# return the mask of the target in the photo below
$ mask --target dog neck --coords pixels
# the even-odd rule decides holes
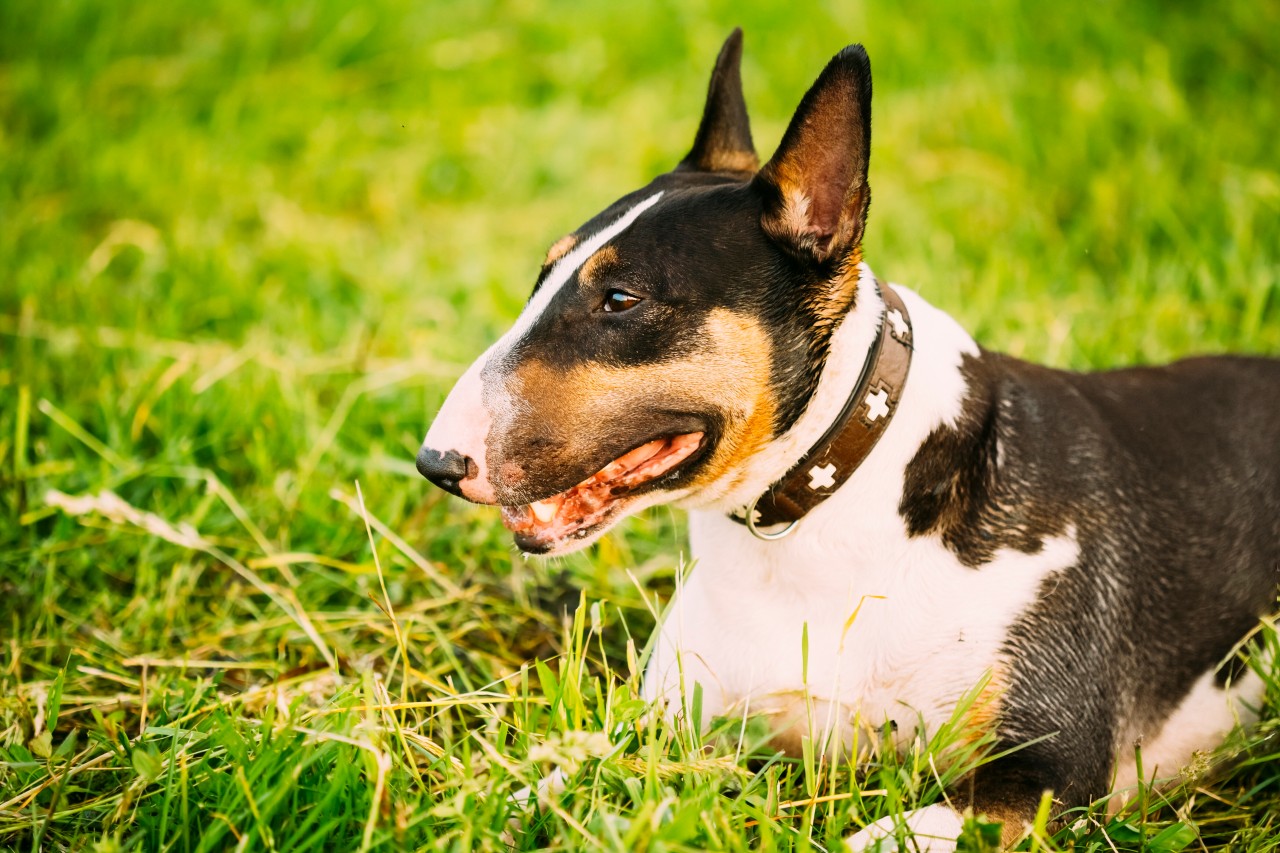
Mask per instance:
[[[833,517],[847,530],[865,525],[888,524],[901,531],[897,509],[902,492],[904,470],[930,432],[942,425],[953,425],[960,414],[968,387],[961,369],[963,357],[980,355],[976,343],[954,320],[905,288],[895,286],[912,317],[914,349],[911,368],[896,414],[882,438],[851,477],[829,499],[809,513],[789,539],[806,538]],[[744,507],[790,471],[839,418],[859,380],[878,333],[885,306],[870,268],[862,264],[853,307],[832,335],[829,356],[809,405],[791,428],[750,459],[728,489],[712,500],[691,508],[699,516],[715,516],[747,538],[752,536],[745,528],[728,518],[729,513]],[[757,542],[762,548],[778,548],[782,542]]]
[[[884,306],[875,278],[866,263],[860,265],[853,303],[854,308],[847,313],[831,336],[827,358],[815,390],[803,413],[787,431],[773,440],[760,452],[753,455],[731,480],[727,490],[721,490],[709,501],[699,500],[695,508],[728,513],[742,510],[789,472],[839,418],[856,386],[877,337]]]
[[[860,466],[886,431],[896,413],[911,361],[911,340],[910,311],[892,288],[876,282],[876,292],[885,302],[878,333],[866,357],[856,386],[841,412],[823,436],[788,473],[748,506],[744,514],[733,513],[732,517],[746,525],[759,539],[774,540],[789,534],[807,514],[831,496]],[[777,528],[774,532],[765,532],[771,526]]]

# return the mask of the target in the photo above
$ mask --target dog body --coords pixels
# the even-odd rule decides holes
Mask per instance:
[[[738,75],[740,33],[721,50],[694,148],[677,169],[624,198],[553,246],[521,319],[460,380],[431,427],[417,462],[423,474],[443,488],[477,502],[500,505],[519,546],[530,553],[563,553],[591,542],[623,516],[669,501],[688,507],[695,569],[676,594],[650,661],[644,690],[673,717],[701,708],[702,717],[767,715],[780,747],[798,754],[802,737],[846,754],[875,747],[871,732],[894,730],[899,744],[938,730],[962,708],[960,724],[1012,753],[982,767],[941,805],[907,816],[910,829],[953,848],[964,807],[1005,821],[1007,841],[1023,833],[1047,789],[1062,808],[1081,805],[1135,781],[1134,746],[1142,744],[1144,774],[1172,775],[1198,750],[1210,749],[1261,701],[1261,678],[1218,670],[1274,603],[1280,575],[1280,361],[1222,358],[1088,375],[1050,370],[984,351],[953,320],[909,291],[880,283],[860,257],[869,198],[870,68],[862,48],[848,48],[832,60],[802,102],[774,158],[758,171]],[[823,498],[789,528],[761,530],[739,522],[780,484],[798,477]],[[808,464],[816,447],[860,420],[881,430],[854,465]],[[892,395],[866,386],[889,332],[911,349],[905,382]],[[850,841],[856,849],[891,830],[871,826]]]
[[[877,731],[888,720],[908,742],[921,719],[931,731],[951,718],[958,700],[996,669],[1010,624],[1035,598],[1043,580],[1075,563],[1080,549],[1070,528],[1051,536],[1035,554],[1004,547],[975,572],[936,536],[911,536],[898,509],[905,470],[933,431],[960,419],[967,386],[961,371],[962,357],[977,354],[977,347],[949,317],[899,286],[915,326],[912,374],[888,433],[849,481],[807,516],[795,533],[777,541],[757,540],[722,510],[706,509],[689,512],[694,570],[673,602],[647,673],[647,687],[673,711],[694,682],[702,684],[702,716],[773,715],[778,739],[798,755],[800,735],[822,743],[835,732],[844,751],[867,736],[850,728],[856,719]],[[851,394],[882,308],[869,272],[864,270],[860,287],[870,291],[834,337],[831,358],[809,409],[793,428],[790,443],[802,450],[814,444]],[[789,460],[748,485],[745,494],[758,493],[786,474]],[[807,632],[807,673],[802,653]]]
[[[1200,752],[1213,750],[1235,726],[1255,721],[1265,685],[1255,672],[1220,672],[1220,666],[1276,600],[1280,454],[1268,408],[1256,404],[1280,386],[1280,364],[1259,360],[1202,359],[1160,368],[1080,375],[1044,369],[981,351],[949,317],[900,287],[915,325],[912,374],[889,431],[852,478],[784,540],[762,542],[716,508],[689,512],[695,570],[673,600],[647,673],[647,698],[662,700],[669,715],[688,712],[693,683],[700,684],[703,726],[715,717],[769,716],[777,745],[798,756],[801,736],[842,752],[873,750],[886,721],[902,746],[951,722],[959,702],[972,695],[966,724],[997,732],[999,749],[1047,738],[997,762],[971,791],[959,791],[952,801],[1005,821],[1011,842],[1024,829],[1046,789],[1064,806],[1077,806],[1136,784],[1135,750],[1140,747],[1146,780],[1174,778]],[[814,403],[846,398],[858,372],[840,358],[842,328]],[[959,814],[946,807],[908,816],[913,830],[957,836]],[[1206,409],[1246,418],[1235,445],[1216,440]],[[823,420],[796,424],[802,447],[816,442]],[[867,349],[855,323],[848,333],[853,352]],[[948,459],[960,446],[966,464],[930,458],[936,451]],[[857,310],[879,311],[871,298]]]

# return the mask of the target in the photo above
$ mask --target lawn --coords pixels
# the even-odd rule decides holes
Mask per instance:
[[[876,93],[868,261],[954,315],[987,346],[1067,368],[1101,368],[1225,350],[1280,354],[1280,4],[1261,2],[920,3],[730,4],[414,0],[199,3],[0,0],[0,848],[21,850],[406,849],[826,849],[870,818],[942,796],[926,750],[879,758],[859,774],[840,764],[781,760],[760,749],[752,731],[721,736],[649,723],[636,693],[646,640],[687,561],[681,514],[658,509],[628,522],[588,552],[552,562],[522,559],[494,513],[428,487],[411,461],[432,416],[456,376],[518,314],[549,243],[677,161],[690,146],[715,50],[734,24],[746,29],[745,81],[759,148],[770,152],[803,91],[840,46],[862,40],[874,61]],[[1280,842],[1280,685],[1273,676],[1262,728],[1172,793],[1149,792],[1115,820],[1096,810],[1045,843],[1080,850],[1270,850]],[[571,772],[566,793],[524,810],[508,798],[558,764]]]

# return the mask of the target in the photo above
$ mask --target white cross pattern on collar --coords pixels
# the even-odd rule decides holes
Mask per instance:
[[[892,327],[894,336],[900,339],[904,339],[910,331],[909,326],[899,310],[895,308],[886,313],[887,320]]]
[[[830,488],[835,485],[834,474],[837,469],[833,463],[829,463],[824,466],[814,465],[809,471],[810,477],[809,488],[813,490],[824,489]]]
[[[865,399],[865,403],[868,409],[867,420],[874,422],[880,418],[888,415],[889,411],[887,389],[880,388],[875,391],[869,393]]]

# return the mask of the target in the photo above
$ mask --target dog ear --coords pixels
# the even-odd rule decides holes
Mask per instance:
[[[850,45],[835,56],[803,98],[777,150],[754,181],[766,200],[762,224],[767,233],[795,254],[820,263],[841,259],[860,246],[871,196],[867,180],[871,132],[871,74],[868,56],[861,45]]]
[[[740,67],[743,38],[742,29],[736,28],[727,39],[720,51],[711,77],[706,104],[692,149],[678,166],[680,170],[754,172],[759,168],[759,160],[753,145],[748,115],[741,84]]]

